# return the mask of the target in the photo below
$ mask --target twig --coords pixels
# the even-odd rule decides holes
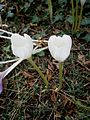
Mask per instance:
[[[78,60],[76,61],[88,71],[90,72],[90,69],[85,66],[84,65],[83,63]]]
[[[72,47],[71,51],[90,51],[90,49],[82,49],[84,50],[80,49],[73,49]]]

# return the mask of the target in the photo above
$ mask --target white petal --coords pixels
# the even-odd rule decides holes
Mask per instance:
[[[70,36],[68,35],[63,35],[62,40],[63,38],[64,43],[64,45],[65,43],[69,50],[70,49],[71,49],[72,44],[72,40]]]
[[[63,47],[61,48],[57,48],[56,46],[55,50],[56,51],[52,53],[55,53],[51,55],[58,61],[61,62],[65,61],[68,56],[69,56],[70,52],[69,50]]]
[[[25,34],[24,34],[24,36],[29,42],[30,40],[33,41],[33,40],[29,35]]]
[[[26,44],[26,42],[25,38],[17,33],[14,33],[11,37],[11,43],[15,46],[24,46],[22,45]]]

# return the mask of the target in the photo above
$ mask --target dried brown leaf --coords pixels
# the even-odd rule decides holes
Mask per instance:
[[[52,91],[51,96],[51,101],[55,103],[57,100],[57,96],[55,91]]]
[[[50,69],[47,69],[47,78],[49,82],[52,78],[52,73]]]
[[[78,54],[78,60],[84,63],[85,63],[85,56],[82,54]]]
[[[26,79],[28,76],[29,79],[33,78],[33,77],[30,73],[26,71],[22,71],[21,73]]]

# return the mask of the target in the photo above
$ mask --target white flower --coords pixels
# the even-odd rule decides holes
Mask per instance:
[[[25,34],[24,35],[24,36],[19,35],[19,34],[16,33],[12,35],[11,38],[11,46],[13,54],[17,57],[25,59],[30,58],[32,54],[33,48],[33,44],[32,39],[29,35]]]
[[[11,47],[13,54],[17,57],[19,57],[13,60],[4,61],[0,62],[0,64],[5,64],[7,63],[17,61],[7,69],[5,71],[1,72],[0,73],[0,93],[1,93],[3,88],[2,83],[2,81],[4,78],[5,77],[20,63],[25,59],[27,59],[31,57],[33,53],[34,54],[35,54],[43,50],[47,49],[47,47],[39,48],[37,47],[39,46],[36,46],[33,50],[33,45],[37,45],[35,43],[32,42],[35,41],[35,42],[38,40],[34,40],[29,36],[30,35],[24,34],[24,36],[22,36],[16,33],[7,32],[7,31],[0,29],[1,32],[4,32],[11,35],[11,37],[2,36],[2,35],[0,36],[1,38],[10,39],[11,41]]]
[[[57,61],[62,62],[69,56],[72,44],[72,40],[70,36],[68,35],[63,35],[62,37],[58,36],[58,37],[54,35],[50,37],[48,43],[48,47],[51,54],[53,58],[55,58]]]
[[[85,0],[80,0],[81,4],[82,7],[85,3],[87,1]]]

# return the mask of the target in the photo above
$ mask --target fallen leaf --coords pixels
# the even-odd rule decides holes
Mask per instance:
[[[85,63],[85,56],[82,54],[78,54],[78,60],[84,63]]]
[[[47,69],[47,78],[49,82],[52,78],[52,73],[50,69]]]
[[[90,61],[86,61],[85,60],[84,65],[86,65],[90,64]]]
[[[58,118],[61,118],[61,113],[57,111],[56,111],[55,116],[56,120]]]
[[[28,78],[27,77],[30,79],[34,77],[28,72],[26,71],[21,71],[21,73],[24,77]]]
[[[55,91],[52,91],[51,96],[51,101],[55,103],[57,100],[57,95]]]
[[[35,82],[36,81],[30,80],[32,81],[28,81],[27,85],[29,86],[27,87],[33,87]]]

